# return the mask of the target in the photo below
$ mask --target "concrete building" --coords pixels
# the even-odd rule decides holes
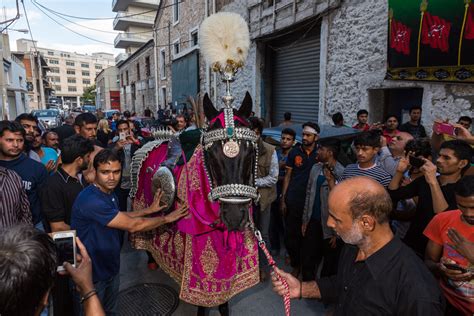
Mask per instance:
[[[118,65],[120,88],[120,102],[122,110],[128,110],[133,113],[134,112],[141,116],[147,107],[156,113],[155,98],[156,94],[155,83],[154,41],[150,40],[136,51],[129,57]]]
[[[14,119],[16,116],[29,110],[28,105],[26,75],[26,71],[22,61],[10,52],[9,39],[8,34],[1,34],[0,51],[1,49],[2,62],[0,66],[0,91],[1,95],[0,102],[0,117],[3,119]]]
[[[209,68],[199,55],[199,36],[198,32],[201,22],[211,13],[215,11],[210,0],[195,2],[184,2],[176,0],[163,0],[160,5],[155,23],[155,40],[157,44],[155,48],[156,60],[158,64],[157,71],[157,104],[162,108],[182,109],[188,96],[196,96],[198,92],[203,91],[211,92],[211,97],[215,96],[211,83],[212,76]]]
[[[49,68],[47,75],[47,79],[54,91],[54,96],[61,98],[63,104],[69,107],[76,107],[81,105],[80,98],[84,92],[84,88],[95,84],[95,77],[102,69],[107,68],[115,64],[114,56],[111,54],[98,52],[89,54],[82,54],[76,53],[37,47],[38,52],[43,56]],[[17,39],[17,49],[22,52],[29,52],[34,51],[34,46],[32,40],[22,39]]]
[[[448,118],[455,121],[461,115],[473,116],[474,86],[465,84],[429,82],[397,81],[385,79],[387,69],[388,1],[367,0],[353,1],[328,0],[274,1],[255,0],[246,3],[241,1],[217,0],[218,11],[229,11],[241,14],[249,24],[251,43],[247,64],[233,85],[237,100],[241,100],[245,91],[249,91],[254,99],[256,113],[272,125],[280,124],[286,111],[292,112],[294,121],[301,122],[310,120],[330,124],[332,114],[339,111],[343,113],[347,124],[355,123],[357,110],[365,108],[370,111],[370,122],[380,121],[389,112],[406,119],[408,108],[413,105],[421,105],[423,109],[422,120],[427,128],[431,128],[431,122],[437,118]],[[223,84],[216,80],[218,95],[222,95],[224,90]]]
[[[102,70],[97,76],[95,80],[96,84],[96,106],[98,109],[107,110],[113,109],[120,110],[120,88],[119,71],[116,66],[112,66]]]
[[[157,9],[160,1],[158,0],[112,0],[112,12],[118,12],[113,22],[113,29],[122,32],[117,35],[114,41],[115,48],[121,48],[125,49],[125,53],[118,55],[116,59],[117,65],[139,49],[143,45],[153,38],[153,32],[152,30]]]

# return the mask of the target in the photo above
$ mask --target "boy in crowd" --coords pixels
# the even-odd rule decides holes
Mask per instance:
[[[386,188],[389,184],[391,180],[391,175],[387,172],[379,165],[375,161],[376,156],[380,149],[381,144],[380,141],[380,133],[377,131],[368,131],[360,134],[355,138],[354,142],[355,152],[356,150],[357,163],[348,165],[342,175],[341,180],[343,180],[358,176],[366,176],[371,178],[378,182]]]
[[[426,250],[425,261],[428,266],[436,276],[440,277],[440,286],[448,302],[447,315],[474,315],[474,275],[473,268],[474,264],[465,257],[455,244],[460,240],[464,240],[471,243],[474,243],[474,176],[466,176],[456,183],[454,190],[458,209],[437,214],[428,225],[424,231],[424,235],[429,239]]]
[[[399,129],[401,131],[410,133],[415,139],[427,137],[426,131],[424,127],[420,122],[421,118],[422,111],[421,106],[412,106],[409,111],[410,120],[407,122],[401,125]]]
[[[305,204],[303,214],[302,235],[304,236],[302,244],[303,261],[302,268],[303,281],[310,281],[315,279],[317,269],[320,262],[324,257],[324,264],[321,271],[321,276],[327,276],[336,274],[337,270],[337,264],[339,251],[342,246],[341,239],[338,240],[335,232],[327,226],[329,214],[328,205],[328,199],[330,188],[335,186],[336,182],[340,177],[344,171],[344,167],[337,160],[338,154],[340,150],[340,142],[336,139],[328,139],[320,141],[318,152],[318,163],[313,166],[310,174],[307,187]]]
[[[370,129],[370,125],[366,122],[368,122],[368,111],[364,109],[362,109],[357,112],[357,119],[358,123],[353,126],[353,128],[363,131],[367,131]]]
[[[43,223],[43,217],[40,200],[39,191],[45,182],[48,175],[45,167],[40,163],[28,157],[24,153],[25,130],[19,123],[8,121],[0,121],[0,166],[10,169],[16,172],[22,179],[23,186],[27,194],[30,206],[34,226],[38,229],[45,231]]]

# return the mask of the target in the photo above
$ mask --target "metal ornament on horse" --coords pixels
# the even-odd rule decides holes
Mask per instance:
[[[232,104],[235,99],[231,92],[231,84],[235,79],[236,74],[244,65],[250,44],[249,28],[243,18],[239,14],[222,12],[209,17],[201,24],[200,41],[201,51],[207,63],[211,65],[213,71],[219,73],[226,86],[226,92],[222,99],[224,105],[223,109],[224,117],[224,128],[210,131],[203,133],[202,140],[204,150],[209,149],[215,141],[222,143],[222,151],[225,156],[231,159],[236,158],[240,152],[240,141],[251,143],[258,150],[256,134],[247,128],[235,127],[234,118],[234,109]],[[213,187],[212,181],[207,170],[211,188],[208,198],[212,201],[240,204],[254,200],[258,200],[258,194],[254,182],[252,186],[241,184],[227,184]],[[254,181],[256,177],[258,152],[256,152],[254,171]]]

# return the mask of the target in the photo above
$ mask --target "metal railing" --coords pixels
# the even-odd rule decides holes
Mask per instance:
[[[123,41],[143,42],[144,43],[151,39],[152,37],[151,30],[149,36],[137,34],[123,33],[119,33],[116,37],[114,41],[114,45],[117,46],[118,42]]]
[[[154,22],[154,16],[144,15],[135,15],[129,12],[118,12],[113,22],[114,29],[120,20],[139,23],[146,23],[151,25],[152,26]]]

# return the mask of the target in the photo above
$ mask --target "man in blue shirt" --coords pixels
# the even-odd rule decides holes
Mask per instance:
[[[134,232],[148,231],[162,225],[176,221],[187,214],[187,207],[183,207],[165,216],[148,218],[144,216],[161,211],[165,206],[160,204],[161,192],[157,191],[154,202],[147,208],[138,211],[124,212],[119,211],[118,198],[113,192],[119,182],[122,168],[119,158],[112,150],[104,149],[95,156],[93,165],[96,171],[94,182],[79,194],[73,206],[71,224],[71,228],[77,230],[77,235],[87,248],[93,264],[93,281],[101,302],[107,315],[116,314],[116,307],[119,284],[120,254],[123,238],[123,231]],[[79,303],[77,310],[81,308]],[[76,294],[76,304],[78,298]]]

